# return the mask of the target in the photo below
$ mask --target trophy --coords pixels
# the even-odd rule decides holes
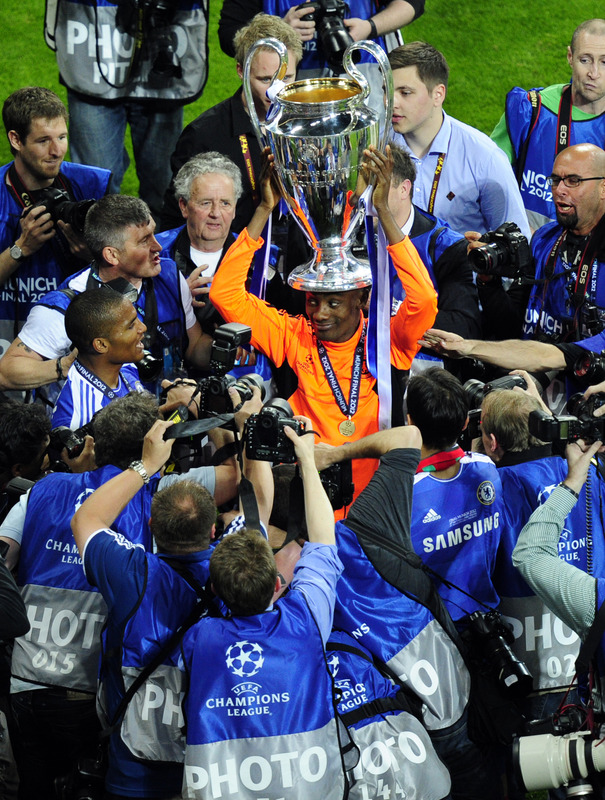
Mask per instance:
[[[346,49],[343,60],[345,77],[305,79],[284,85],[281,80],[286,73],[288,63],[286,47],[276,39],[266,38],[255,43],[248,53],[245,62],[243,83],[248,109],[260,146],[269,146],[275,158],[275,167],[286,202],[314,252],[311,261],[295,268],[288,277],[289,284],[297,289],[318,292],[342,292],[372,284],[369,262],[354,257],[350,248],[365,211],[362,202],[354,210],[347,200],[356,189],[364,150],[372,145],[384,150],[392,113],[393,83],[391,70],[384,50],[372,41],[354,42]],[[256,112],[249,79],[251,62],[258,48],[272,48],[280,55],[280,65],[267,92],[272,99],[263,133]],[[381,138],[377,113],[366,104],[371,89],[365,77],[353,63],[353,52],[364,49],[377,60],[383,77],[387,101],[385,129]]]

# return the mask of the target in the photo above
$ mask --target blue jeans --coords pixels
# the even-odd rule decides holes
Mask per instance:
[[[149,206],[154,217],[159,218],[165,192],[172,178],[170,159],[183,126],[183,110],[180,106],[167,111],[154,110],[153,106],[125,100],[117,104],[88,103],[79,96],[68,90],[70,148],[71,160],[75,162],[110,169],[112,176],[109,186],[109,193],[119,194],[124,174],[129,165],[129,158],[124,143],[127,123],[130,127],[137,176],[140,184],[139,195]]]

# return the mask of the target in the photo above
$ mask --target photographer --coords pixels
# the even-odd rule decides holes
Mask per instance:
[[[157,400],[146,393],[135,393],[115,400],[99,412],[94,421],[95,455],[97,469],[79,475],[56,473],[35,484],[27,497],[15,508],[0,530],[0,534],[20,546],[18,579],[30,618],[34,621],[32,635],[16,640],[12,663],[11,701],[18,731],[18,753],[24,800],[52,796],[52,779],[68,772],[75,757],[84,745],[95,745],[98,727],[94,697],[96,689],[100,645],[98,636],[106,615],[105,603],[85,579],[69,526],[71,518],[86,496],[121,470],[138,463],[145,434],[158,418]],[[148,526],[153,494],[159,489],[189,478],[201,484],[221,503],[235,496],[235,469],[230,466],[196,468],[185,475],[165,476],[154,475],[119,517],[116,529],[127,539],[151,550],[151,541]]]
[[[281,17],[293,28],[303,43],[304,52],[297,74],[298,79],[327,74],[331,72],[342,73],[342,54],[349,42],[369,39],[377,41],[386,52],[402,42],[399,29],[421,16],[424,10],[424,0],[384,0],[376,4],[365,0],[350,0],[346,4],[327,0],[311,3],[309,7],[294,0],[224,0],[219,23],[219,39],[222,51],[229,55],[234,55],[233,42],[236,32],[260,12]],[[387,43],[384,36],[396,32]],[[363,52],[362,63],[371,60]]]
[[[0,169],[0,285],[3,289],[0,305],[0,352],[4,351],[16,336],[36,300],[59,285],[65,277],[73,273],[90,256],[82,238],[82,232],[60,218],[56,219],[45,203],[48,189],[64,192],[70,201],[83,201],[100,198],[107,191],[110,175],[108,171],[64,162],[68,144],[67,110],[57,95],[45,88],[27,87],[16,91],[5,100],[2,111],[4,124],[14,160]]]
[[[147,205],[140,199],[123,195],[110,195],[97,202],[90,210],[86,217],[85,237],[94,259],[91,265],[64,281],[58,290],[45,295],[31,311],[24,329],[0,360],[0,384],[12,388],[24,389],[35,388],[63,380],[75,357],[75,352],[70,352],[70,342],[65,330],[65,313],[73,297],[87,289],[102,290],[113,289],[129,298],[135,305],[139,319],[147,325],[143,343],[154,358],[159,360],[158,373],[148,384],[154,388],[159,377],[172,378],[181,374],[184,360],[201,370],[208,365],[211,337],[203,333],[193,313],[191,293],[184,277],[170,259],[160,259],[161,248],[154,236],[155,225]]]
[[[137,175],[140,181],[140,196],[149,206],[155,219],[159,218],[163,194],[170,181],[169,159],[183,124],[183,106],[197,99],[201,94],[207,79],[207,5],[197,0],[151,0],[110,3],[95,1],[48,3],[45,32],[46,42],[56,53],[61,83],[67,87],[71,132],[71,152],[75,161],[107,168],[112,173],[110,192],[118,195],[129,160],[124,144],[126,125],[130,125]]]

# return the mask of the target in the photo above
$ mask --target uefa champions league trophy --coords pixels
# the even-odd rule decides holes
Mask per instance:
[[[246,56],[243,83],[248,110],[258,139],[262,146],[269,146],[274,156],[276,170],[286,202],[314,251],[311,261],[294,269],[288,279],[290,286],[307,291],[338,292],[370,285],[372,281],[369,263],[354,257],[350,251],[356,231],[366,211],[361,202],[355,210],[349,206],[348,198],[356,188],[364,150],[372,144],[384,150],[392,114],[393,80],[387,56],[380,46],[370,41],[353,42],[346,50],[342,64],[348,76],[335,78],[316,78],[301,80],[285,85],[281,83],[288,64],[286,47],[276,39],[266,38],[255,43]],[[256,52],[260,47],[273,49],[280,55],[280,65],[267,92],[273,101],[266,120],[265,131],[261,129],[250,88],[250,66]],[[387,100],[385,131],[380,142],[379,115],[365,103],[371,92],[365,76],[353,65],[353,52],[364,49],[375,58],[382,72]]]

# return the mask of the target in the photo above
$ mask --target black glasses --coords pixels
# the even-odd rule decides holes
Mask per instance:
[[[564,185],[569,188],[577,188],[583,181],[600,180],[605,179],[605,176],[599,176],[583,178],[577,175],[570,175],[563,177],[556,175],[550,175],[546,180],[548,185],[552,187],[557,187],[563,180]]]

